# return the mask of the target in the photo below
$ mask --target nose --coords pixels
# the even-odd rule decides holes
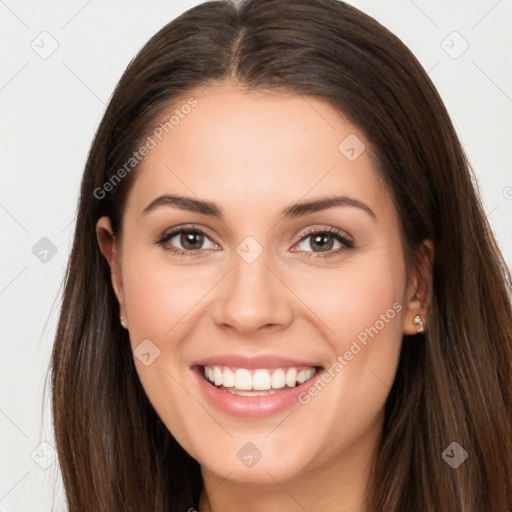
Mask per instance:
[[[272,270],[269,266],[266,258],[262,255],[254,262],[248,263],[235,254],[232,270],[226,275],[221,284],[221,292],[216,299],[213,309],[213,316],[217,325],[225,329],[235,329],[237,333],[247,335],[262,330],[285,328],[291,321],[293,314],[291,296],[293,295],[283,282],[285,282],[284,276],[278,276],[276,271]]]

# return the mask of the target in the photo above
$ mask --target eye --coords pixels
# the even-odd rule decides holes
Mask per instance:
[[[164,233],[157,238],[155,242],[166,250],[180,256],[195,256],[205,250],[216,250],[219,246],[202,230],[193,226],[185,226]],[[354,242],[340,230],[333,228],[317,229],[311,230],[304,234],[296,246],[300,247],[302,245],[309,246],[310,252],[304,247],[297,249],[292,252],[303,252],[307,253],[309,258],[314,257],[324,258],[337,255],[343,252],[354,248]],[[202,247],[206,240],[212,245],[209,247]],[[308,244],[306,240],[311,239]],[[337,244],[338,248],[333,247]]]
[[[337,255],[343,252],[354,248],[354,242],[350,239],[341,231],[334,228],[330,228],[326,229],[318,229],[307,232],[301,239],[301,240],[297,246],[303,245],[313,250],[309,253],[309,257],[318,257],[323,258]],[[339,244],[337,250],[333,250],[336,243]],[[306,248],[302,247],[301,251],[308,252]],[[310,239],[308,244],[306,241]]]
[[[203,230],[193,227],[181,227],[181,228],[165,233],[156,240],[156,243],[175,254],[182,256],[196,256],[190,253],[199,253],[203,250],[214,249],[219,246],[209,238]],[[203,247],[204,241],[208,241],[213,245],[210,247]],[[176,245],[182,246],[177,248]]]

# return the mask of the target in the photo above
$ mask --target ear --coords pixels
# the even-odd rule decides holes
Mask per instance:
[[[406,291],[405,296],[405,304],[403,320],[403,332],[407,335],[417,334],[419,329],[418,325],[414,324],[414,318],[419,314],[424,327],[428,313],[428,307],[432,290],[431,280],[432,268],[434,256],[434,246],[431,240],[424,240],[416,252],[414,262],[411,269]]]
[[[101,251],[110,266],[111,274],[111,281],[113,289],[119,303],[121,319],[126,319],[123,289],[122,282],[120,254],[118,243],[113,233],[109,217],[101,217],[96,224],[96,231],[98,243]]]

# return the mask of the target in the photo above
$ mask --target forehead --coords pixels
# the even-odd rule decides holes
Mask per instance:
[[[341,113],[325,102],[315,98],[295,94],[258,91],[248,91],[232,84],[219,84],[192,90],[174,103],[161,117],[155,128],[168,126],[158,131],[159,137],[153,136],[154,146],[138,167],[127,206],[140,213],[153,198],[165,193],[178,193],[218,203],[227,203],[246,212],[259,213],[264,203],[266,210],[275,206],[280,212],[282,205],[317,196],[344,194],[354,195],[372,204],[375,209],[387,207],[389,197],[376,171],[370,148],[364,134],[346,120]],[[193,108],[182,108],[192,104]]]

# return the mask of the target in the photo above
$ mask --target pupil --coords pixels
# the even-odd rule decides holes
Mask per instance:
[[[321,249],[326,250],[330,250],[332,247],[332,239],[329,235],[323,234],[325,235],[319,234],[314,237],[315,242]],[[326,241],[330,239],[330,244]]]
[[[202,240],[202,236],[200,233],[192,232],[187,232],[189,233],[182,234],[182,238],[181,242],[183,247],[193,249],[197,248],[197,245],[201,245]]]

